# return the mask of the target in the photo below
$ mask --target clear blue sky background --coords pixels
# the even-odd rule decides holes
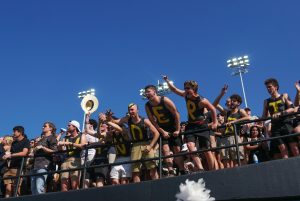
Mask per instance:
[[[126,1],[122,0],[102,1],[95,0],[87,1],[70,0],[20,1],[0,1],[0,59],[1,77],[0,81],[1,95],[0,135],[10,134],[14,126],[23,125],[30,138],[40,135],[43,122],[49,120],[54,122],[58,128],[65,127],[69,120],[76,119],[82,122],[83,113],[76,93],[94,87],[100,103],[97,113],[111,107],[118,117],[126,113],[128,103],[135,102],[140,105],[140,112],[144,115],[144,102],[139,95],[139,89],[148,84],[155,84],[162,74],[166,74],[181,88],[185,80],[195,79],[200,85],[200,93],[212,101],[219,92],[224,83],[229,83],[229,94],[236,93],[242,94],[239,77],[233,77],[225,64],[228,58],[245,54],[249,54],[251,65],[248,72],[244,77],[244,81],[248,103],[254,114],[261,115],[263,100],[268,97],[263,83],[266,78],[275,77],[280,81],[280,91],[289,93],[293,100],[295,95],[294,82],[299,79],[300,53],[299,47],[300,43],[300,0],[246,0],[208,1],[200,0],[182,1],[177,0],[167,1]],[[184,100],[172,94],[168,96],[175,101],[183,120],[187,120]],[[94,112],[93,117],[98,116]]]

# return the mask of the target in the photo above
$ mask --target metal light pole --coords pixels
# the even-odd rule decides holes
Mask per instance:
[[[227,61],[227,67],[233,70],[232,75],[234,76],[239,75],[240,77],[242,88],[245,104],[246,107],[248,107],[247,102],[244,86],[242,73],[243,74],[248,72],[248,68],[250,64],[249,63],[249,57],[246,55],[244,55],[244,56],[236,58],[233,58]]]
[[[78,97],[79,99],[83,99],[85,96],[90,95],[94,95],[95,97],[95,89],[91,88],[93,89],[90,89],[86,91],[84,91],[78,92]],[[85,114],[86,116],[85,112],[83,118],[82,130],[83,130],[85,123]]]
[[[157,93],[160,97],[161,96],[171,93],[171,90],[170,90],[168,85],[167,82],[164,82],[160,83],[159,79],[156,86],[157,92]],[[147,99],[145,93],[145,89],[143,88],[139,90],[140,92],[140,96],[142,96],[142,99],[145,99],[143,100]],[[169,82],[173,84],[173,81],[171,81]]]

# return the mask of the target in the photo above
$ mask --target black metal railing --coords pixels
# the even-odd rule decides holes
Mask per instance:
[[[157,160],[160,162],[158,166],[159,170],[159,177],[162,178],[162,160],[164,159],[195,154],[204,153],[208,151],[215,151],[235,147],[237,156],[238,165],[241,166],[241,161],[239,151],[239,147],[247,145],[253,143],[257,143],[291,137],[298,136],[300,135],[300,133],[296,133],[283,136],[273,137],[258,140],[249,142],[243,142],[239,143],[238,140],[239,133],[237,131],[237,126],[256,122],[267,121],[273,118],[269,117],[265,118],[250,120],[231,124],[234,128],[234,134],[235,144],[225,146],[215,147],[207,149],[203,149],[195,151],[191,151],[187,152],[174,154],[167,156],[162,156],[162,138],[160,135],[159,142],[159,148],[158,157],[150,158],[149,159],[133,160],[108,164],[93,165],[87,166],[87,163],[88,149],[100,148],[109,146],[113,146],[124,143],[115,143],[92,145],[94,144],[84,146],[83,150],[85,150],[84,161],[84,165],[81,167],[64,170],[49,171],[45,173],[36,173],[22,174],[23,171],[25,158],[27,158],[30,156],[22,157],[21,164],[16,176],[4,177],[6,178],[0,177],[0,182],[1,180],[12,179],[17,181],[14,187],[14,196],[16,196],[20,185],[21,178],[35,176],[39,176],[47,174],[49,175],[57,173],[69,172],[74,171],[82,171],[81,183],[80,187],[85,188],[84,183],[87,169],[91,169],[109,166],[109,167],[118,165],[127,164]],[[191,131],[186,131],[180,135],[185,135],[199,133],[210,130],[209,128],[204,128]],[[52,153],[52,155],[58,154],[62,154],[73,150],[64,150]],[[300,112],[285,115],[283,115],[279,118],[283,118],[300,114]],[[218,127],[218,128],[226,128],[226,124]],[[38,155],[33,157],[43,156],[44,155]],[[45,155],[46,156],[50,155]]]

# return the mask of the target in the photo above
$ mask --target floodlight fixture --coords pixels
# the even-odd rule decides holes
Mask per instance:
[[[156,87],[157,93],[159,96],[163,96],[168,94],[172,92],[171,91],[167,83],[166,81],[165,83],[165,81],[161,83],[158,79],[157,85],[155,85]],[[140,96],[142,96],[142,99],[148,99],[146,98],[145,89],[140,89],[139,91]],[[175,82],[171,81],[169,82],[173,84]]]
[[[90,90],[78,92],[78,98],[82,99],[87,95],[94,95],[95,97],[95,91],[96,93],[95,89],[88,89]]]
[[[248,73],[248,68],[250,65],[249,57],[248,55],[244,55],[244,56],[235,57],[231,59],[227,60],[227,67],[234,71],[230,74],[234,76],[239,75],[240,77],[243,93],[244,96],[245,106],[248,107],[247,102],[244,86],[242,74]]]

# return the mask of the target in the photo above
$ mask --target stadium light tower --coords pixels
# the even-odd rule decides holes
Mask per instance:
[[[85,96],[90,95],[96,96],[95,95],[96,92],[95,89],[91,88],[93,89],[90,89],[86,91],[84,91],[78,92],[78,98],[82,100]],[[84,114],[82,126],[82,131],[83,131],[85,123],[85,112]]]
[[[171,93],[171,91],[168,86],[167,82],[164,82],[160,83],[159,79],[158,82],[156,86],[157,92],[158,95],[161,96]],[[140,94],[144,100],[147,99],[146,97],[144,88],[143,88],[139,90],[140,92]],[[169,81],[172,83],[173,85],[173,81]]]
[[[247,102],[244,86],[242,73],[243,74],[244,74],[248,72],[248,68],[250,64],[249,63],[249,57],[246,55],[244,55],[244,56],[236,58],[233,58],[227,61],[227,67],[233,70],[232,74],[234,76],[239,75],[240,77],[242,88],[245,104],[246,107],[248,107]]]
[[[95,89],[91,88],[93,89],[86,90],[88,91],[83,91],[78,93],[78,98],[83,99],[85,96],[91,94],[89,95],[94,95],[95,97]]]

